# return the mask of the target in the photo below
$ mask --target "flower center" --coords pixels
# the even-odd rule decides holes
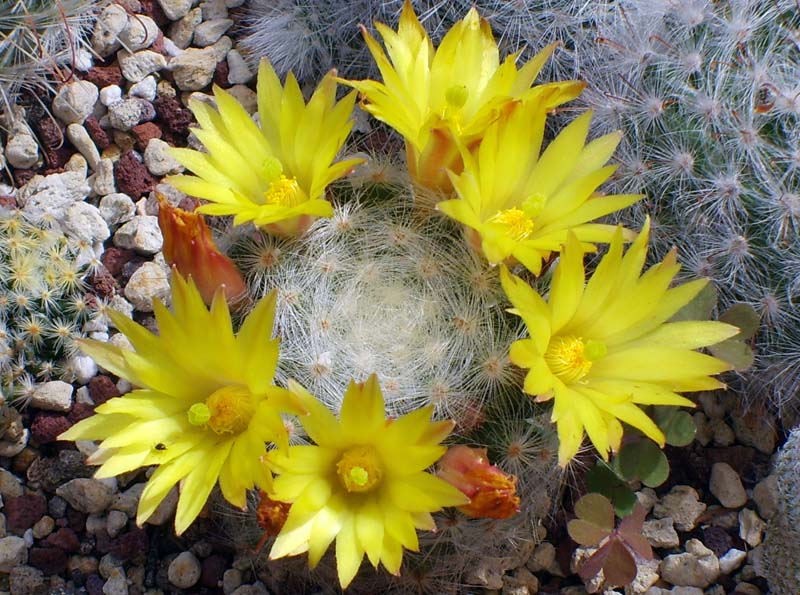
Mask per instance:
[[[298,205],[303,202],[302,193],[298,183],[294,177],[288,178],[281,173],[271,184],[265,195],[265,204],[293,207]]]
[[[204,403],[195,403],[187,412],[189,422],[196,426],[207,426],[217,434],[233,433],[237,434],[245,430],[248,426],[255,410],[250,392],[244,387],[233,385],[219,389],[210,395]]]
[[[515,207],[500,211],[489,220],[504,227],[506,235],[517,241],[521,241],[530,235],[534,228],[534,223],[530,216],[520,209]]]
[[[337,473],[342,484],[348,492],[369,492],[381,481],[383,474],[382,466],[375,450],[370,446],[358,446],[344,452],[337,464]]]
[[[605,344],[599,341],[591,340],[585,343],[582,338],[572,336],[552,337],[544,357],[551,372],[557,376],[566,384],[575,383],[587,375],[591,368],[592,362],[604,356],[606,352]]]

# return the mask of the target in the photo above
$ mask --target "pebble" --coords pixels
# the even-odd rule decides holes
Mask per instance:
[[[251,585],[244,585],[240,587],[233,591],[232,595],[269,595],[269,594],[264,584],[259,581]],[[499,583],[502,587],[502,579],[500,579]]]
[[[45,515],[36,522],[32,528],[33,536],[36,539],[43,539],[52,533],[55,527],[55,521],[50,515]]]
[[[153,120],[156,115],[155,110],[151,102],[137,97],[130,98],[121,100],[108,107],[108,119],[109,123],[114,129],[122,131],[129,131],[137,125],[141,123]]]
[[[697,539],[690,539],[685,544],[686,552],[667,556],[661,563],[660,570],[662,579],[674,585],[681,586],[690,586],[705,588],[712,584],[720,575],[719,559]]]
[[[8,164],[16,168],[25,169],[33,167],[37,162],[39,158],[39,147],[37,142],[30,132],[21,131],[12,135],[8,140],[5,149],[5,154]]]
[[[186,589],[195,585],[200,578],[201,572],[201,565],[197,558],[190,551],[184,551],[177,556],[170,564],[168,568],[168,578],[171,584],[179,588]]]
[[[242,585],[243,579],[241,571],[232,567],[224,572],[222,580],[222,587],[224,595],[231,595],[238,587]]]
[[[653,509],[653,515],[657,518],[672,517],[676,530],[684,532],[693,530],[699,517],[706,509],[706,504],[700,501],[697,491],[693,487],[682,485],[675,485],[660,501],[656,503]]]
[[[93,175],[89,177],[88,181],[91,186],[91,190],[98,196],[103,196],[117,192],[116,181],[114,175],[114,163],[111,159],[101,158]]]
[[[152,300],[157,299],[165,302],[170,294],[170,287],[167,273],[163,268],[152,262],[146,262],[134,272],[124,290],[124,295],[134,306],[138,310],[142,312],[153,312]]]
[[[77,123],[82,124],[87,117],[92,114],[95,105],[99,97],[99,89],[89,81],[75,81],[64,85],[59,89],[52,101],[52,111],[64,124]]]
[[[99,210],[101,216],[109,227],[114,227],[133,219],[135,212],[135,204],[129,196],[123,193],[114,193],[103,196],[99,203]]]
[[[728,575],[740,567],[746,559],[747,555],[744,551],[732,548],[719,558],[720,570],[721,574]]]
[[[91,478],[75,478],[56,488],[56,494],[64,499],[76,510],[89,514],[98,514],[106,510],[111,503],[115,492],[107,483]]]
[[[193,0],[157,0],[167,18],[173,21],[181,18],[187,14],[191,8],[194,2]]]
[[[176,174],[184,171],[184,167],[174,158],[169,154],[170,145],[158,138],[153,138],[148,141],[147,147],[144,153],[144,162],[150,173],[156,176],[163,176],[169,174]]]
[[[21,481],[12,473],[4,468],[0,468],[0,495],[3,498],[13,498],[21,496],[23,493],[23,489]]]
[[[128,588],[127,579],[124,572],[121,568],[115,568],[104,584],[102,590],[105,595],[128,595]]]
[[[162,54],[149,50],[142,50],[132,53],[125,50],[120,50],[117,54],[119,65],[125,79],[133,83],[139,82],[147,76],[165,68],[167,64],[166,59]]]
[[[763,534],[766,528],[766,524],[753,509],[746,508],[739,511],[739,535],[750,547],[756,547],[761,543]]]
[[[128,517],[126,513],[118,510],[110,510],[106,520],[106,530],[111,538],[116,538],[126,526],[128,522]]]
[[[110,237],[110,231],[98,208],[87,202],[81,201],[73,204],[67,210],[62,225],[64,232],[70,237],[93,244],[104,241]]]
[[[129,51],[133,52],[145,49],[151,46],[156,40],[160,31],[156,23],[149,16],[137,14],[132,16],[128,20],[127,25],[118,36],[121,45]]]
[[[86,178],[88,173],[88,164],[85,158],[81,154],[76,152],[70,158],[64,166],[64,171],[67,171],[79,173],[84,178]]]
[[[203,0],[200,4],[200,6],[204,20],[223,19],[228,17],[228,8],[226,5],[225,0]]]
[[[122,6],[112,3],[100,12],[96,21],[92,37],[92,47],[101,57],[105,57],[109,56],[120,47],[119,36],[128,25],[128,14]]]
[[[35,220],[41,220],[44,216],[49,216],[56,220],[62,220],[66,213],[67,208],[73,204],[84,199],[89,194],[90,189],[85,176],[78,172],[64,172],[41,176],[35,176],[25,185],[21,188],[17,195],[17,200],[25,213]]]
[[[774,515],[777,510],[778,502],[778,494],[777,475],[773,474],[766,477],[755,486],[753,490],[752,497],[757,507],[760,516],[766,520],[770,520]]]
[[[67,137],[73,145],[85,158],[89,166],[94,170],[100,160],[100,155],[98,149],[85,127],[79,124],[71,124],[67,126],[66,133]]]
[[[671,548],[680,546],[680,539],[674,527],[673,519],[670,516],[665,518],[652,520],[644,522],[642,528],[642,536],[645,537],[652,547],[659,548]]]
[[[246,84],[251,81],[254,75],[247,63],[241,55],[236,49],[231,49],[227,55],[227,60],[229,69],[228,76],[229,85]]]
[[[193,41],[195,46],[202,47],[207,47],[217,42],[227,31],[233,24],[232,20],[226,18],[206,20],[195,27]]]
[[[0,457],[13,457],[20,453],[27,446],[30,435],[30,429],[25,428],[20,435],[11,440],[4,440],[0,441]]]
[[[733,445],[736,438],[733,429],[724,421],[720,419],[712,419],[709,424],[709,429],[712,434],[712,439],[715,445],[724,447]]]
[[[712,433],[710,427],[709,418],[701,411],[694,413],[692,417],[694,424],[696,428],[695,439],[701,446],[706,446],[712,441]]]
[[[0,539],[0,572],[9,572],[16,566],[26,563],[28,558],[28,549],[24,539],[16,536],[8,536]]]
[[[71,409],[73,400],[73,389],[72,385],[59,380],[43,382],[35,387],[31,400],[31,406],[44,410],[50,411],[67,412]]]
[[[212,48],[199,49],[189,48],[170,61],[169,68],[173,74],[175,83],[180,90],[185,91],[201,90],[209,85],[212,81],[218,60]]]
[[[745,414],[733,416],[733,428],[738,442],[744,445],[753,447],[762,453],[769,455],[774,454],[776,447],[777,433],[774,417],[767,411],[750,409]]]
[[[100,103],[107,107],[116,102],[122,99],[122,89],[117,85],[109,85],[100,89],[99,94]]]
[[[709,483],[709,490],[720,502],[725,508],[738,508],[746,504],[748,498],[738,474],[729,464],[721,462],[713,465],[711,471]]]
[[[98,572],[102,578],[107,579],[111,577],[115,570],[123,569],[123,561],[109,553],[103,556],[100,561],[98,567]]]
[[[152,102],[155,99],[157,91],[157,83],[154,76],[150,75],[130,87],[129,94],[132,97],[138,97]]]
[[[87,384],[98,372],[98,367],[93,358],[80,354],[76,354],[67,359],[66,365],[71,372],[71,381],[81,384]]]
[[[163,242],[163,238],[158,223],[157,216],[137,215],[120,227],[114,235],[114,243],[117,247],[131,249],[145,255],[151,255],[156,253],[162,248]]]
[[[113,500],[111,506],[112,511],[120,511],[130,518],[135,517],[139,500],[144,489],[147,484],[143,482],[133,485],[123,492],[116,495]]]
[[[28,566],[17,566],[11,570],[9,578],[10,595],[42,595],[48,592],[44,574],[41,570]],[[48,593],[55,593],[52,590]]]
[[[169,37],[178,49],[185,49],[190,47],[195,27],[202,22],[202,12],[199,7],[191,10],[183,17],[171,25],[169,29]]]
[[[176,510],[179,497],[179,493],[177,487],[173,487],[167,495],[159,504],[151,516],[147,519],[146,523],[155,526],[161,526],[169,522],[174,516]]]
[[[757,586],[750,583],[741,582],[736,584],[734,591],[735,595],[762,595],[761,590]]]

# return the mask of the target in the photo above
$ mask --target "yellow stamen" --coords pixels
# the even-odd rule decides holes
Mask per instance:
[[[545,353],[544,358],[551,372],[561,379],[566,384],[571,384],[579,381],[588,374],[594,361],[605,355],[606,351],[605,345],[598,341],[592,341],[584,342],[582,338],[570,336],[553,337]]]
[[[303,197],[299,185],[294,177],[288,179],[285,175],[281,174],[277,179],[273,181],[265,195],[265,204],[292,207],[299,205],[303,202]]]
[[[520,241],[524,239],[532,233],[534,228],[534,223],[530,216],[520,209],[515,207],[500,211],[489,220],[489,221],[505,227],[506,234],[516,241]]]
[[[195,403],[187,412],[189,421],[192,425],[201,426],[207,425],[213,431],[218,434],[239,433],[245,430],[248,426],[255,410],[250,392],[244,387],[232,385],[221,388],[210,395],[204,403]]]
[[[381,482],[383,471],[377,454],[371,446],[358,446],[345,451],[337,464],[337,473],[342,484],[348,492],[369,492]]]

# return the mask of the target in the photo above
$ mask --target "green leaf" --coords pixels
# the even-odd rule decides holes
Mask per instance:
[[[614,512],[612,504],[608,498],[599,493],[587,493],[576,502],[575,507],[575,513],[577,517],[585,521],[593,524],[609,532],[614,529]]]
[[[750,346],[738,339],[729,339],[709,347],[709,351],[716,357],[730,364],[737,371],[744,371],[750,368],[754,361],[754,354]]]
[[[756,334],[760,324],[760,316],[750,305],[740,303],[732,306],[718,318],[721,321],[733,325],[740,329],[740,333],[731,338],[743,341],[750,339]]]
[[[709,320],[717,301],[717,293],[713,284],[709,282],[695,297],[695,298],[678,311],[670,320],[672,321],[699,320]]]
[[[570,536],[575,542],[583,546],[589,547],[596,546],[604,539],[609,536],[610,532],[594,524],[581,519],[573,519],[568,522],[567,529]]]
[[[654,420],[664,434],[667,444],[674,446],[686,446],[690,444],[694,438],[697,429],[691,414],[676,407],[655,407],[652,416]]]
[[[656,444],[648,440],[642,440],[625,444],[618,454],[620,468],[625,478],[629,481],[639,480],[648,487],[656,487],[662,484],[667,478],[669,474],[669,466],[667,458]]]
[[[634,493],[618,475],[604,462],[600,461],[588,471],[586,476],[587,488],[588,491],[602,494],[611,500],[618,516],[623,517],[628,515],[633,511],[636,501],[636,497]]]

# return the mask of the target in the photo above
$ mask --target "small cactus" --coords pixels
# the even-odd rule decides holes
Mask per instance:
[[[17,94],[22,89],[50,88],[54,82],[68,77],[77,59],[77,53],[88,45],[87,35],[97,4],[96,0],[7,0],[0,10],[0,113],[16,104]]]
[[[768,582],[773,595],[794,595],[800,591],[800,426],[792,431],[780,452],[773,472],[777,477],[777,510],[769,524],[761,558],[761,569]]]
[[[74,340],[80,336],[84,325],[92,315],[91,304],[84,294],[85,267],[77,258],[80,250],[58,232],[31,224],[16,213],[0,213],[0,337],[0,390],[10,398],[24,401],[30,397],[37,380],[60,378],[71,380],[71,372],[66,360],[77,352]]]

